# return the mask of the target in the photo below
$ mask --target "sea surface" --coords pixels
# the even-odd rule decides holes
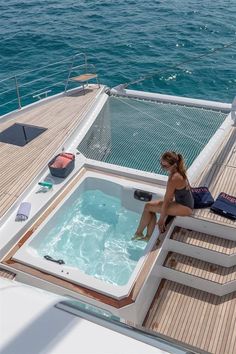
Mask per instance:
[[[37,73],[30,71],[52,63],[71,58],[75,53],[82,52],[87,54],[90,62],[96,65],[101,82],[111,87],[123,83],[130,83],[129,88],[228,102],[233,101],[236,91],[236,0],[230,0],[151,0],[76,0],[50,0],[46,1],[26,0],[22,1],[14,0],[5,1],[0,0],[0,80],[17,74],[21,92],[25,99],[24,104],[29,103],[35,90],[45,89],[54,82],[65,82],[68,66],[63,67],[63,74],[52,67],[46,68]],[[4,113],[7,109],[3,104],[7,101],[15,99],[14,78],[3,82],[0,88],[0,114]],[[47,79],[34,84],[31,91],[28,82],[50,74]],[[16,101],[7,107],[14,108]],[[58,83],[57,92],[63,88]],[[224,44],[233,44],[223,49]],[[18,75],[27,70],[28,74]],[[140,77],[142,81],[135,83]]]

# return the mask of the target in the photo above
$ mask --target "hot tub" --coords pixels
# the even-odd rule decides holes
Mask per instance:
[[[43,222],[33,234],[16,253],[13,258],[18,261],[74,283],[119,299],[128,295],[148,253],[155,243],[158,236],[157,230],[155,230],[149,242],[132,240],[134,233],[136,229],[144,206],[144,202],[134,198],[134,193],[137,188],[144,189],[142,185],[136,185],[130,180],[122,178],[107,176],[91,171],[86,171],[79,181]],[[162,196],[156,190],[152,198],[154,199]],[[151,187],[144,186],[147,191],[152,192]]]

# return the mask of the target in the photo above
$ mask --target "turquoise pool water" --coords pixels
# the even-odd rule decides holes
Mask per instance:
[[[122,207],[120,199],[116,197],[108,195],[99,190],[88,190],[81,193],[75,192],[73,194],[52,217],[38,234],[35,241],[32,245],[37,251],[40,256],[49,255],[56,259],[64,259],[65,265],[75,267],[87,274],[107,282],[117,285],[125,285],[128,281],[138,261],[143,254],[146,246],[146,242],[138,241],[132,241],[131,238],[135,231],[140,217],[138,213],[130,211]]]

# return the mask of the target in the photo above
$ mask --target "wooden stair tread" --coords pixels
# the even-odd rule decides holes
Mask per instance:
[[[225,267],[218,265],[214,264],[191,257],[183,255],[173,252],[169,252],[165,261],[164,266],[171,269],[191,275],[215,282],[220,284],[224,284],[236,280],[236,266],[229,267]]]
[[[167,280],[161,281],[161,289],[159,287],[143,324],[144,327],[153,332],[163,335],[184,345],[192,346],[193,352],[198,352],[202,351],[215,354],[235,354],[236,342],[236,292],[221,297],[177,283]]]
[[[171,239],[194,246],[201,247],[213,251],[225,254],[230,255],[236,254],[236,241],[226,239],[196,231],[183,228],[176,226],[172,232]]]

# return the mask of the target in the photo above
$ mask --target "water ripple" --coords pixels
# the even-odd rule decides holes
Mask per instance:
[[[93,63],[97,65],[101,82],[110,86],[134,80],[141,76],[160,70],[162,73],[131,87],[144,90],[232,102],[235,94],[235,66],[236,48],[232,47],[201,60],[186,64],[180,69],[168,70],[169,66],[208,51],[225,43],[235,40],[236,28],[235,24],[236,4],[233,0],[226,1],[220,0],[214,2],[199,0],[182,0],[180,7],[177,0],[163,1],[119,0],[115,2],[95,0],[91,2],[81,0],[77,2],[73,0],[42,2],[31,0],[24,1],[10,0],[6,3],[0,0],[1,4],[0,53],[0,62],[1,68],[0,79],[22,71],[38,67],[39,63],[47,64],[78,52],[86,52]]]

